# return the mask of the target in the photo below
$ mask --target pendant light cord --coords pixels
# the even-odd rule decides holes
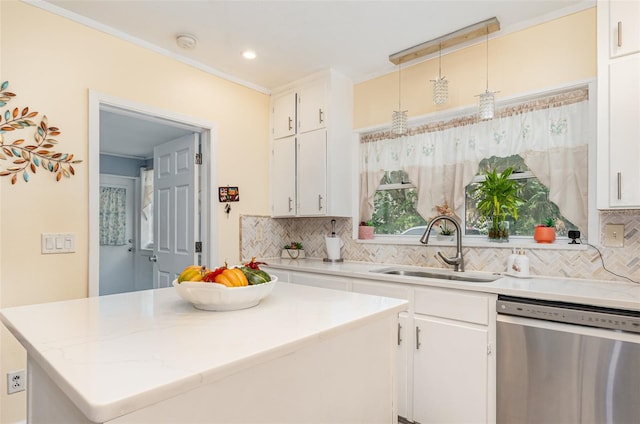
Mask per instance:
[[[489,56],[489,43],[488,45],[489,39],[489,28],[487,25],[486,30],[486,92],[488,92],[489,78],[488,80],[489,70],[489,66],[488,62]]]
[[[439,45],[439,77],[437,78],[441,79],[441,57],[442,47],[440,42]]]
[[[401,111],[401,65],[399,62],[398,67],[398,111]]]

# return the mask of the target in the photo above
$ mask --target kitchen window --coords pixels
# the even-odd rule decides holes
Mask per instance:
[[[521,188],[519,195],[525,202],[518,209],[518,220],[508,217],[510,236],[532,236],[536,225],[544,223],[547,218],[555,218],[557,235],[566,237],[569,230],[578,229],[569,219],[562,215],[560,208],[549,199],[549,189],[529,170],[520,156],[516,155],[504,158],[493,157],[481,161],[479,170],[496,169],[499,173],[511,166],[515,171],[509,178],[520,182]],[[473,180],[466,188],[464,224],[465,231],[464,235],[487,235],[489,222],[482,219],[476,209],[476,200],[471,194],[478,183],[484,180],[483,170]]]
[[[514,176],[524,182],[523,194],[529,201],[521,207],[521,218],[513,223],[511,235],[531,236],[533,227],[549,216],[559,219],[560,234],[565,234],[568,229],[578,229],[586,235],[588,210],[587,199],[588,188],[589,114],[589,99],[587,86],[546,94],[499,109],[494,119],[480,122],[475,114],[412,126],[406,136],[394,137],[387,131],[360,135],[360,221],[372,220],[379,235],[388,234],[399,235],[411,229],[415,232],[426,225],[429,218],[437,215],[437,208],[447,204],[463,222],[466,228],[465,235],[483,235],[483,225],[475,214],[475,204],[468,191],[488,167],[502,169],[510,164],[518,171]]]

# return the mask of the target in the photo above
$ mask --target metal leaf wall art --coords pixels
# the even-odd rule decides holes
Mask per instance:
[[[62,177],[69,177],[75,174],[74,165],[83,161],[74,159],[74,155],[70,153],[59,153],[53,150],[58,142],[54,137],[62,134],[57,127],[49,126],[47,116],[43,115],[38,124],[32,119],[37,119],[38,112],[31,112],[27,106],[21,110],[17,107],[12,109],[9,107],[0,114],[0,160],[5,162],[0,162],[0,166],[9,161],[7,168],[0,171],[0,176],[11,176],[11,183],[15,184],[21,174],[23,181],[28,182],[31,175],[36,173],[39,168],[55,174],[56,181],[60,181]],[[5,107],[16,95],[11,92],[7,91],[9,84],[6,80],[0,86],[0,107]],[[5,139],[5,135],[14,134],[23,130],[28,130],[35,127],[33,134],[33,141],[29,142],[24,138],[17,139],[11,142]]]

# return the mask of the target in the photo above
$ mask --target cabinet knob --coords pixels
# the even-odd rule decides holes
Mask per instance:
[[[319,109],[319,122],[321,125],[324,121],[324,113],[322,109]]]
[[[420,350],[419,349],[421,345],[419,337],[421,329],[417,326],[416,327],[416,350]]]
[[[397,345],[400,345],[402,341],[401,335],[401,331],[402,327],[400,323],[398,323],[397,336]]]
[[[288,117],[288,129],[290,132],[293,128],[292,124],[293,122],[292,118],[290,117]]]
[[[291,197],[288,197],[288,211],[291,212],[293,208],[292,207],[292,203],[293,201]]]
[[[323,199],[322,195],[318,195],[318,209],[320,212],[323,208],[323,204],[322,203]]]

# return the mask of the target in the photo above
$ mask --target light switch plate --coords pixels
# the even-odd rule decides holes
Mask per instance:
[[[71,233],[41,233],[41,254],[48,254],[71,253],[75,252],[75,234]]]
[[[623,247],[624,243],[624,224],[606,224],[604,227],[603,244],[607,247]]]

